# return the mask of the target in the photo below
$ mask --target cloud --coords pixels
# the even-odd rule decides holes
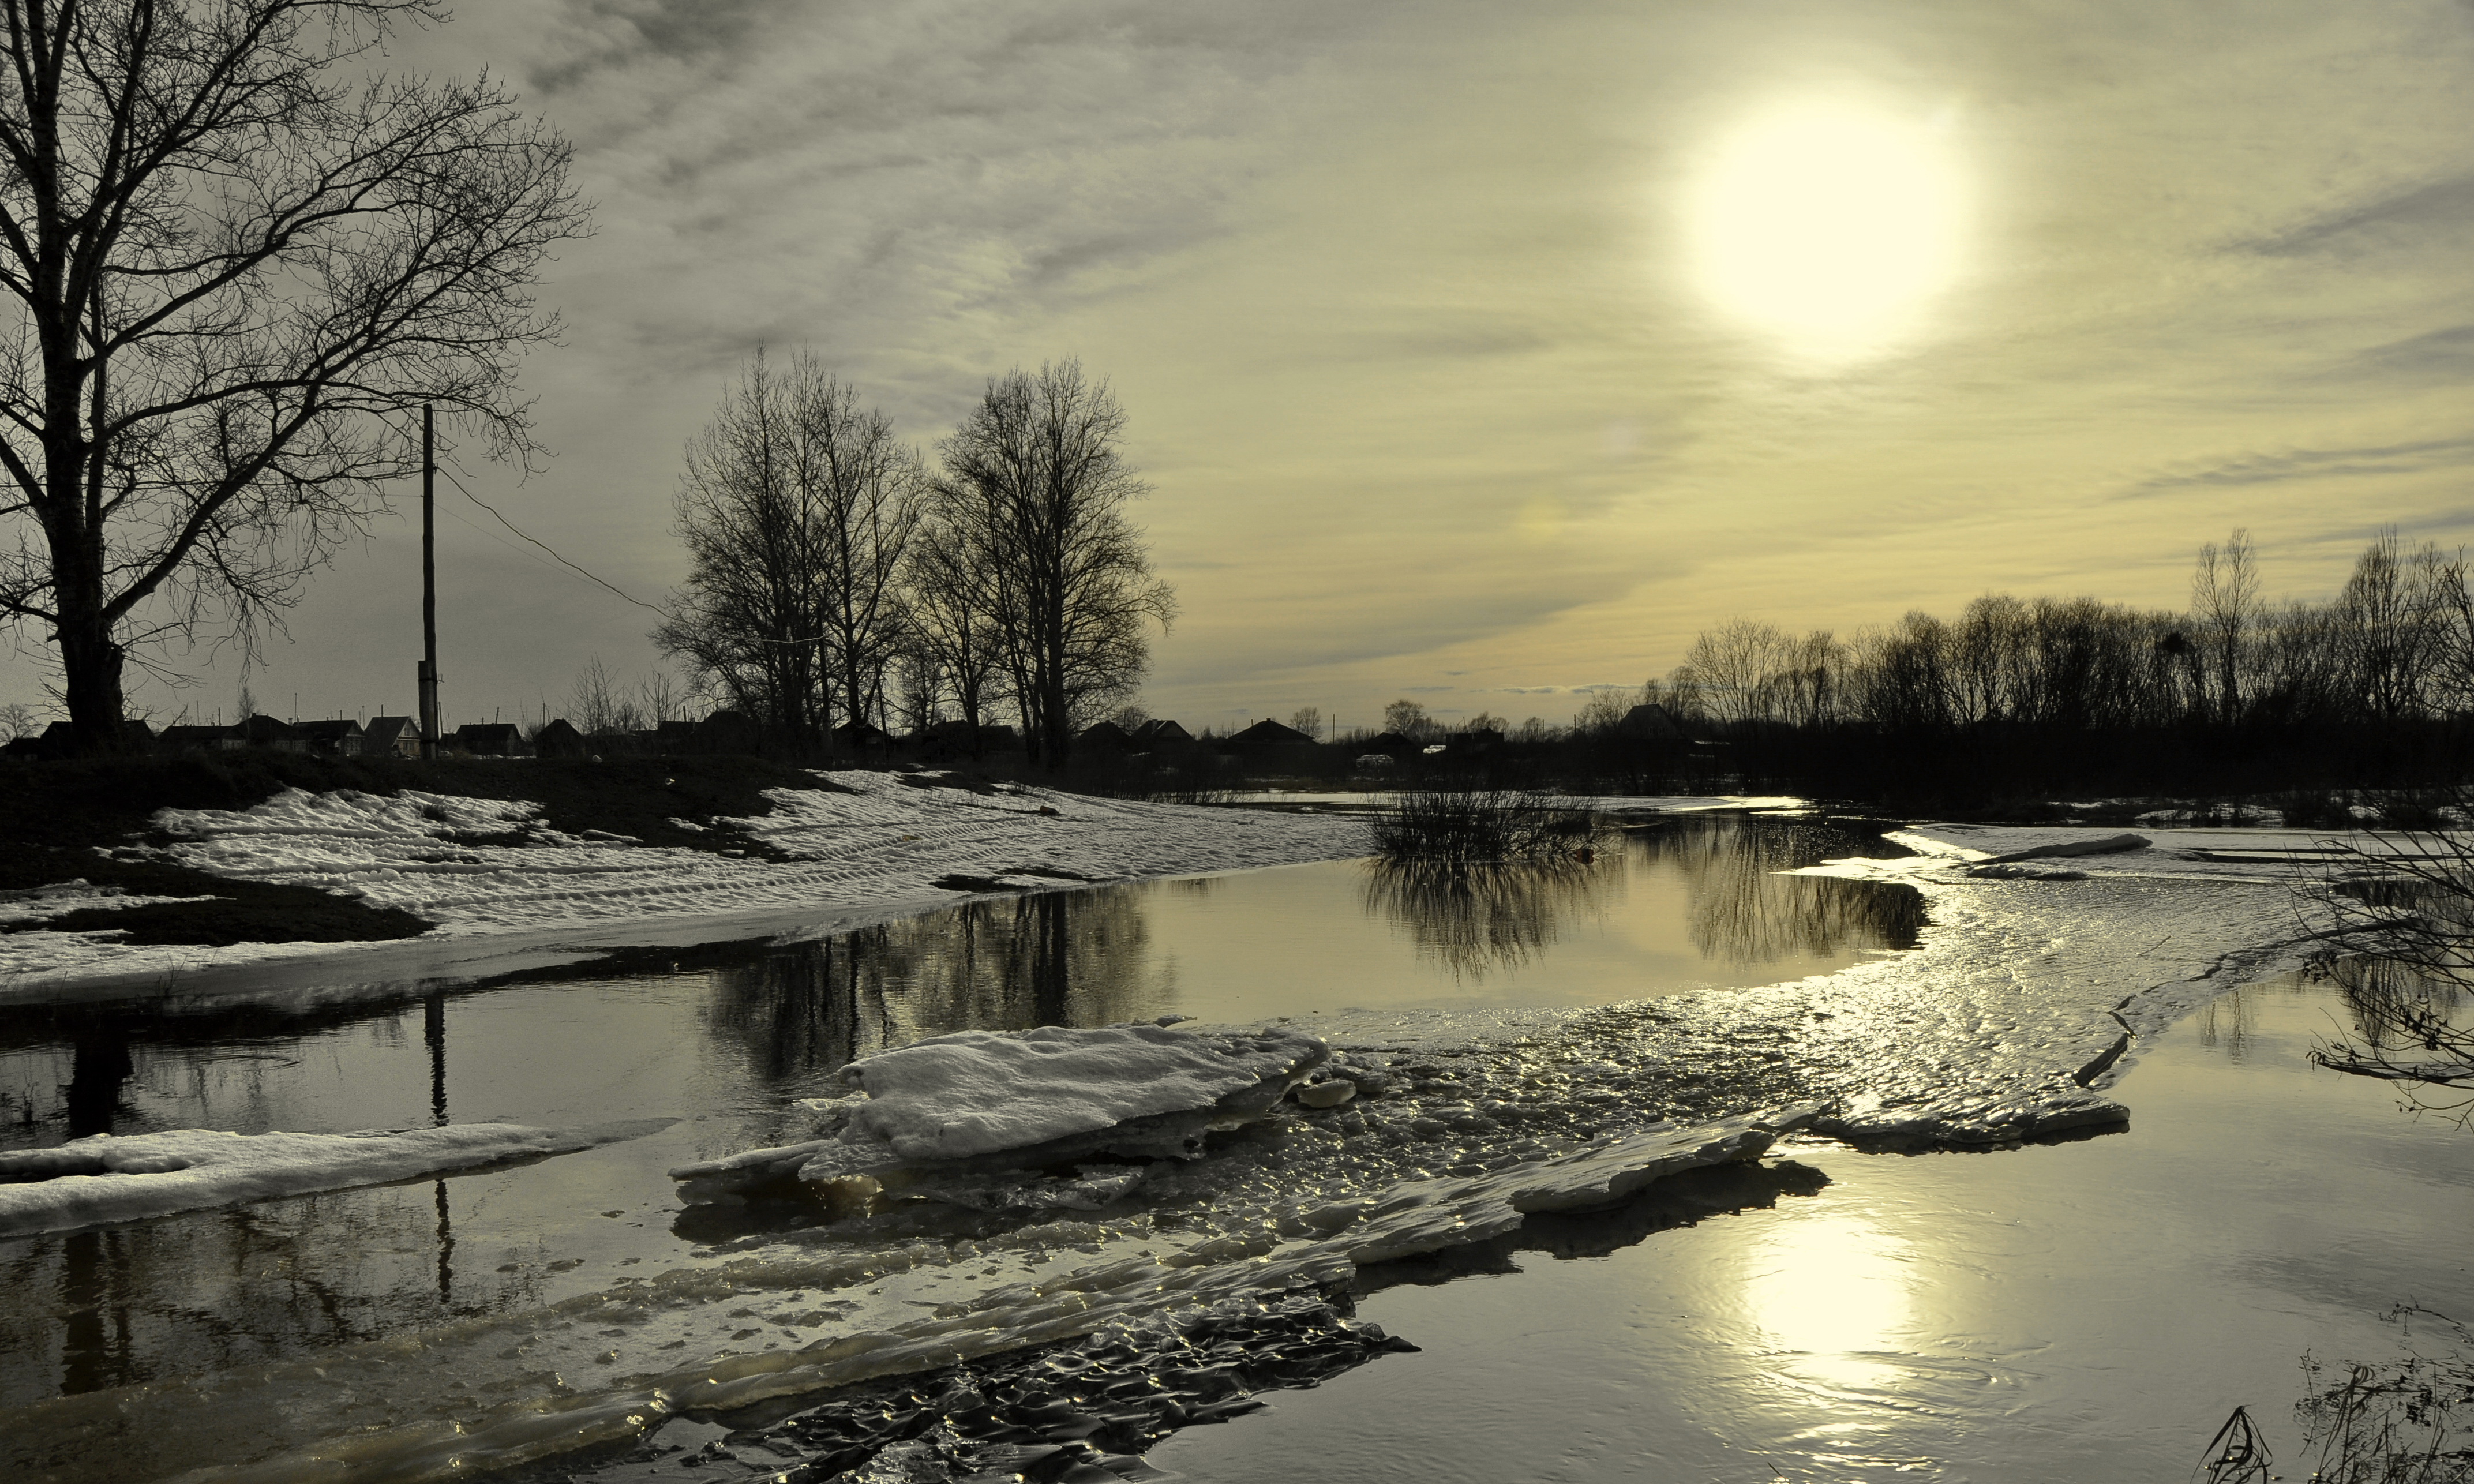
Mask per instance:
[[[2333,252],[2359,252],[2381,246],[2416,244],[2437,237],[2457,248],[2474,223],[2474,175],[2462,175],[2430,182],[2367,202],[2341,207],[2275,232],[2233,244],[2237,250],[2267,256],[2288,257]]]
[[[2232,487],[2277,484],[2292,481],[2337,477],[2359,477],[2420,473],[2435,469],[2474,465],[2474,436],[2328,450],[2295,449],[2246,454],[2189,472],[2153,475],[2131,488],[2125,499],[2170,490],[2208,486]]]
[[[2369,374],[2424,383],[2456,383],[2474,379],[2474,324],[2459,324],[2362,350],[2330,375],[2349,381]]]
[[[764,22],[800,8],[790,0],[568,0],[557,22],[566,41],[561,57],[537,61],[524,71],[529,85],[546,94],[565,93],[592,82],[601,73],[624,69],[649,59],[731,61],[746,51]]]

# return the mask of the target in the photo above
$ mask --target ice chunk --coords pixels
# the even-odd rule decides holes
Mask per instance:
[[[121,1137],[99,1133],[54,1149],[0,1153],[0,1238],[438,1175],[511,1159],[567,1153],[651,1132],[674,1121],[664,1119],[563,1131],[498,1123],[339,1133],[271,1132],[252,1134],[192,1129]]]
[[[1993,865],[2038,859],[2062,858],[2124,852],[2148,848],[2152,841],[2147,838],[2130,832],[2089,839],[2080,839],[2048,842],[1991,856],[1979,864]]]
[[[2057,1086],[2019,1093],[1969,1091],[1928,1104],[1857,1106],[1812,1122],[1813,1131],[1864,1148],[1892,1150],[1979,1147],[2046,1138],[2082,1129],[2120,1125],[2128,1122],[2129,1110],[2120,1103],[2074,1086]]]
[[[1326,1058],[1324,1043],[1303,1033],[1278,1028],[1249,1034],[1201,1035],[1153,1025],[1138,1024],[1092,1029],[1050,1027],[1016,1033],[967,1031],[937,1036],[849,1064],[843,1078],[871,1094],[851,1115],[843,1141],[872,1140],[904,1160],[947,1159],[1028,1146],[1152,1115],[1211,1107],[1227,1095],[1301,1072]]]
[[[1322,1039],[1287,1028],[1206,1036],[1144,1023],[1093,1029],[1045,1028],[1012,1033],[970,1031],[934,1037],[848,1065],[843,1076],[870,1093],[865,1101],[835,1105],[845,1120],[829,1136],[684,1166],[670,1171],[689,1204],[729,1199],[764,1189],[926,1167],[938,1179],[1003,1168],[1035,1168],[1101,1156],[1190,1158],[1200,1154],[1205,1132],[1258,1118],[1329,1056]]]

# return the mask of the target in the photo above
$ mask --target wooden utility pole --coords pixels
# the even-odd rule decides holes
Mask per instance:
[[[440,739],[435,585],[434,470],[434,407],[424,404],[423,428],[424,605],[424,654],[418,670],[418,702],[422,759],[435,761]]]

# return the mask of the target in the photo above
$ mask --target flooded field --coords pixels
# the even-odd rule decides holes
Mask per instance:
[[[499,1120],[552,1127],[672,1118],[656,1132],[575,1154],[450,1177],[0,1243],[0,1475],[45,1480],[139,1480],[341,1448],[402,1479],[458,1474],[456,1438],[545,1414],[645,1417],[626,1398],[785,1371],[974,1313],[967,1353],[1019,1345],[1030,1317],[1130,1263],[1191,1275],[1277,1244],[1304,1205],[1516,1166],[1668,1118],[1776,1107],[1873,1074],[1928,1086],[1977,1045],[2025,1068],[2080,1033],[2076,1000],[2194,972],[2216,952],[2196,926],[2125,955],[2102,923],[2198,924],[2272,900],[2203,885],[1985,883],[1932,929],[1914,888],[1779,872],[1849,854],[1895,855],[1876,838],[1796,821],[1694,818],[1631,834],[1587,868],[1443,883],[1349,862],[993,900],[784,948],[726,945],[491,984],[355,990],[309,1010],[159,999],[12,1011],[0,1038],[8,1145],[182,1127],[318,1131]],[[2274,1411],[2293,1327],[2379,1341],[2370,1309],[2464,1282],[2460,1259],[2411,1240],[2468,1217],[2459,1148],[2396,1119],[2382,1090],[2298,1070],[2318,990],[2253,988],[2176,1029],[2125,1085],[2133,1128],[2056,1147],[1902,1159],[1812,1140],[1698,1227],[1639,1210],[1579,1221],[1539,1240],[1591,1260],[1549,1263],[1499,1252],[1368,1272],[1366,1312],[1418,1344],[1230,1426],[1177,1435],[1154,1458],[1198,1477],[1251,1477],[1308,1453],[1364,1472],[1613,1478],[1656,1456],[1680,1476],[1741,1477],[2054,1477],[2028,1465],[2064,1442],[2081,1476],[2131,1477],[2181,1442],[2186,1408],[2140,1393],[2151,1366],[2200,1376],[2175,1346],[2198,1336],[2242,1362],[2198,1403],[2200,1442],[2234,1398]],[[831,1092],[844,1061],[949,1029],[1104,1024],[1167,1015],[1378,1028],[1348,1043],[1397,1077],[1395,1095],[1357,1108],[1272,1119],[1100,1208],[1031,1215],[904,1209],[838,1223],[820,1209],[681,1209],[669,1168],[799,1136],[798,1100]],[[2390,1243],[2354,1284],[2316,1299],[2242,1275],[2308,1268],[2329,1233],[2282,1211],[2338,1160],[2384,1212]],[[682,1478],[742,1478],[780,1459],[705,1454]],[[2185,1229],[2213,1204],[2233,1212],[2207,1242]],[[1419,1288],[1416,1282],[1516,1265],[1537,1271]],[[1440,1407],[1493,1421],[1474,1442]],[[653,1439],[724,1432],[682,1420]]]

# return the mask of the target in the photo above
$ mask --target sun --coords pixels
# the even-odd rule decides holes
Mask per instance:
[[[1772,337],[1798,357],[1826,361],[1852,360],[1891,349],[1920,328],[1928,304],[1955,277],[1964,245],[1964,176],[1945,128],[1854,103],[1809,103],[1768,111],[1738,130],[1712,155],[1696,186],[1690,211],[1695,276],[1703,292],[1728,317]]]

